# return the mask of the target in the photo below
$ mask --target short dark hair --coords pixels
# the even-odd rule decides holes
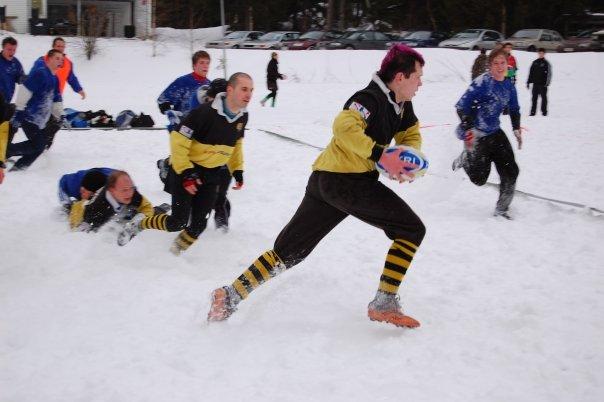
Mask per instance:
[[[481,48],[480,51],[481,54],[486,54],[486,48]]]
[[[129,174],[126,172],[122,170],[114,170],[108,177],[107,179],[106,186],[107,189],[112,188],[114,188],[118,179],[123,176],[126,176],[130,178]]]
[[[507,54],[503,49],[502,47],[496,47],[489,53],[488,60],[488,64],[491,64],[496,57],[501,56],[505,57],[507,60],[508,55]]]
[[[211,58],[208,52],[204,51],[198,51],[194,53],[192,57],[192,65],[195,65],[199,59],[206,59],[211,60]]]
[[[53,39],[52,44],[53,48],[56,44],[56,42],[60,41],[65,42],[65,40],[61,37],[57,37]]]
[[[13,37],[9,36],[7,37],[5,37],[2,41],[2,47],[3,47],[8,44],[12,45],[16,45],[18,44],[17,40]]]
[[[252,80],[252,78],[249,74],[242,72],[236,72],[230,76],[227,82],[227,87],[229,86],[234,88],[237,84],[239,80],[239,78],[246,78]]]
[[[541,52],[545,53],[546,52],[545,48],[541,47],[542,48],[539,48],[538,47],[537,52]]]
[[[416,61],[422,66],[424,66],[425,62],[421,54],[415,50],[403,44],[396,44],[390,48],[383,60],[380,69],[377,74],[384,83],[389,83],[393,80],[397,73],[402,72],[405,77],[409,78],[412,73],[416,71]]]
[[[508,46],[513,47],[513,44],[510,42],[506,42],[501,46],[505,47]]]
[[[47,52],[47,57],[49,58],[53,56],[58,53],[62,55],[63,55],[63,52],[60,51],[55,49],[52,49]]]
[[[89,191],[94,192],[106,185],[107,180],[107,176],[101,171],[97,169],[91,169],[86,173],[82,179],[81,183],[81,187]]]

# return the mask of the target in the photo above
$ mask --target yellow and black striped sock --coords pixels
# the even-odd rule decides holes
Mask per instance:
[[[249,295],[249,293],[258,287],[263,283],[276,275],[286,268],[277,254],[272,249],[262,254],[259,258],[255,260],[251,266],[247,269],[234,281],[232,285],[238,294],[244,299]]]
[[[186,231],[187,230],[182,230],[174,241],[174,246],[180,251],[184,251],[188,249],[197,239],[189,235]]]
[[[155,229],[160,230],[167,231],[166,222],[168,215],[164,213],[156,215],[149,217],[147,217],[142,220],[140,224],[141,229]]]
[[[398,289],[402,281],[418,247],[414,244],[408,241],[401,239],[395,239],[387,254],[383,272],[380,278],[379,290],[388,293],[394,294],[398,293]]]

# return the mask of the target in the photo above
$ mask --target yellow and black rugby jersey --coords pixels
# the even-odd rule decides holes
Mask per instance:
[[[204,167],[213,168],[227,164],[230,171],[243,170],[243,162],[242,141],[248,118],[247,111],[242,110],[235,116],[231,118],[224,113],[225,93],[218,95],[211,104],[203,104],[189,113],[180,127],[179,131],[172,131],[170,139],[171,152],[170,163],[178,175],[187,169],[192,168],[194,164]]]
[[[389,146],[394,138],[396,145],[408,145],[417,149],[421,149],[421,139],[418,120],[414,113],[411,100],[398,105],[394,100],[394,95],[375,73],[373,78],[367,87],[356,93],[345,103],[344,110],[338,114],[333,123],[333,136],[330,143],[313,164],[313,170],[347,173],[361,173],[375,170],[375,161],[379,160],[384,147]]]
[[[8,145],[8,139],[9,135],[10,125],[9,121],[5,121],[1,123],[0,124],[0,165],[3,165],[5,161],[7,147]]]

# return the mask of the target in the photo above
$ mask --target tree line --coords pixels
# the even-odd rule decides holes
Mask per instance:
[[[284,29],[304,31],[312,29],[339,30],[363,26],[372,26],[383,31],[394,31],[420,29],[446,31],[457,31],[469,28],[491,28],[508,35],[521,28],[544,28],[555,29],[564,34],[589,26],[590,18],[585,11],[604,13],[604,3],[600,0],[393,0],[327,0],[323,1],[309,0],[225,0],[225,20],[232,30],[261,30],[266,31]],[[156,0],[156,12],[157,26],[186,29],[220,25],[220,0]]]

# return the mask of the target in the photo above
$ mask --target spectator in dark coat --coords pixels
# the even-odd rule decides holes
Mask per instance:
[[[268,95],[261,100],[261,105],[264,106],[267,101],[272,98],[271,106],[274,108],[278,89],[277,80],[280,79],[284,79],[288,78],[284,75],[279,73],[278,68],[278,52],[272,52],[271,59],[268,64],[267,69],[267,87],[269,91],[271,91]]]
[[[541,111],[543,116],[547,116],[547,89],[550,83],[552,74],[552,66],[545,58],[545,48],[538,48],[538,59],[534,60],[530,68],[530,71],[526,86],[529,90],[531,82],[533,84],[532,93],[532,105],[530,115],[533,116],[536,114],[537,102],[539,96],[541,96]]]
[[[487,70],[488,65],[487,64],[487,60],[486,49],[480,49],[480,53],[475,60],[474,63],[472,67],[471,78],[473,80],[480,75],[486,72]]]

